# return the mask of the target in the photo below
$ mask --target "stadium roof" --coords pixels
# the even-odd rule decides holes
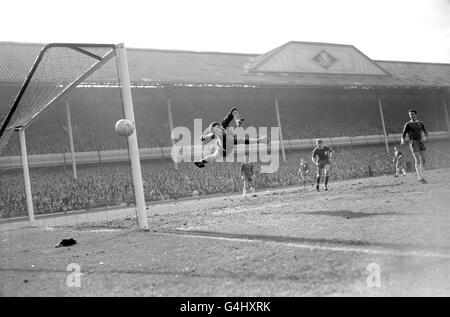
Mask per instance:
[[[246,54],[145,49],[128,48],[127,52],[131,81],[135,85],[163,87],[308,87],[346,87],[401,88],[427,88],[450,87],[450,64],[426,63],[391,61],[373,61],[353,46],[337,44],[300,42],[290,42],[265,54]],[[4,42],[0,42],[0,83],[21,83],[25,77],[44,44]],[[104,69],[90,77],[88,81],[93,83],[114,82],[116,72],[112,70],[113,64],[109,64],[110,69]]]

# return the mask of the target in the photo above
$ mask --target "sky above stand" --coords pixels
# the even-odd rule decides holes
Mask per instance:
[[[373,60],[387,60],[450,63],[450,0],[323,0],[319,1],[293,0],[161,0],[157,1],[149,0],[71,0],[29,0],[15,1],[2,1],[2,17],[0,21],[0,41],[49,43],[54,42],[117,43],[123,42],[127,47],[197,51],[263,54],[290,41],[324,42],[353,45]]]

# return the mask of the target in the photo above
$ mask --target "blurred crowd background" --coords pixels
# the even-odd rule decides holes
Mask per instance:
[[[33,201],[36,214],[88,209],[105,206],[122,206],[135,203],[131,178],[131,169],[129,163],[109,163],[107,164],[83,165],[78,166],[78,180],[73,179],[71,166],[61,167],[34,168],[30,170]],[[214,163],[200,170],[192,163],[179,163],[177,169],[171,160],[142,161],[142,171],[146,201],[153,201],[175,199],[200,195],[233,193],[241,191],[242,183],[239,172],[240,163]],[[349,147],[333,147],[331,186],[339,186],[338,181],[353,178],[383,175],[394,175],[396,169],[392,163],[393,153],[387,154],[384,145],[377,146]],[[315,167],[311,160],[312,151],[293,151],[286,154],[286,162],[281,161],[278,171],[270,174],[256,173],[256,189],[294,185],[300,185],[298,170],[301,157],[308,162],[310,169],[309,175],[314,179]],[[0,215],[5,218],[16,216],[27,215],[23,175],[21,170],[0,171]],[[450,141],[434,141],[427,143],[427,153],[426,169],[446,168],[450,167]],[[401,148],[408,163],[410,173],[414,173],[414,161],[407,145]],[[259,164],[255,163],[258,171]]]
[[[316,138],[323,138],[326,144],[329,138],[379,135],[383,134],[380,111],[376,93],[369,90],[323,90],[319,92],[289,90],[277,97],[284,140],[309,139],[313,145]],[[132,204],[134,200],[129,163],[100,163],[78,166],[78,180],[73,179],[71,165],[30,169],[33,201],[36,214],[60,212]],[[278,123],[273,94],[266,93],[262,90],[233,90],[233,94],[222,91],[195,93],[187,89],[170,97],[170,106],[174,127],[185,127],[194,133],[194,119],[202,119],[202,130],[213,121],[220,121],[228,112],[232,106],[237,106],[246,127],[277,127]],[[239,174],[240,163],[217,163],[200,170],[193,163],[179,163],[177,169],[171,159],[142,160],[142,168],[146,201],[154,201],[220,193],[240,192],[242,186]],[[127,142],[125,138],[118,137],[114,130],[115,122],[124,117],[119,89],[84,88],[72,90],[67,100],[70,106],[75,152],[127,149]],[[413,107],[418,111],[418,118],[424,121],[430,132],[448,130],[442,103],[442,94],[438,91],[412,92],[405,90],[383,94],[383,110],[387,134],[399,134],[408,118],[408,110]],[[132,89],[139,148],[159,148],[171,146],[169,117],[168,96],[155,89]],[[335,153],[332,164],[332,182],[350,178],[393,174],[392,154],[387,154],[384,145],[373,146],[332,148]],[[59,102],[34,119],[26,129],[27,154],[66,153],[70,152],[65,102]],[[0,216],[7,217],[26,215],[26,207],[22,169],[8,170],[0,170]],[[304,158],[310,164],[312,177],[315,169],[310,159],[313,148],[303,151],[287,151],[286,162],[280,161],[280,168],[273,174],[257,174],[256,185],[257,189],[299,184],[298,169],[300,158]],[[433,141],[427,143],[427,168],[450,167],[450,142]],[[20,146],[16,132],[1,155],[6,156],[20,155]],[[0,104],[0,118],[7,113],[11,96],[4,92]],[[406,145],[402,149],[410,166],[414,165],[409,149]]]

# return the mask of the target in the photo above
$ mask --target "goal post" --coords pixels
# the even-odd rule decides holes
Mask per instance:
[[[140,162],[136,128],[135,128],[133,133],[128,137],[129,156],[131,164],[132,176],[135,194],[137,216],[140,228],[146,230],[148,229],[148,221],[146,211],[144,192]],[[136,122],[135,119],[131,92],[129,75],[127,59],[125,47],[123,44],[118,44],[116,51],[116,56],[118,67],[119,78],[121,83],[121,87],[122,99],[125,117],[127,119],[134,123]]]
[[[75,43],[53,43],[44,46],[36,58],[8,111],[0,127],[0,155],[15,131],[19,132],[22,151],[22,162],[27,165],[25,142],[25,130],[39,115],[59,102],[78,86],[86,84],[87,79],[89,85],[111,86],[120,89],[121,101],[125,118],[135,123],[132,97],[126,52],[124,44],[97,44]],[[140,229],[148,230],[148,221],[147,217],[137,138],[137,129],[134,129],[134,133],[127,138],[129,156],[132,174],[132,181],[134,194],[136,214]],[[33,201],[28,202],[28,197],[32,197],[30,190],[30,181],[28,169],[24,167],[24,172],[28,212],[30,223],[34,223]],[[115,58],[116,63],[107,63]]]
[[[26,147],[25,130],[21,127],[16,127],[16,131],[19,133],[20,143],[21,152],[22,166],[24,177],[25,192],[29,222],[30,226],[35,226],[35,221],[33,204],[32,200],[31,185],[29,173],[28,159]]]

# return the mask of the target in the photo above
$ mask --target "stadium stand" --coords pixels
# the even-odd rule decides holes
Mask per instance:
[[[220,120],[231,106],[238,105],[251,126],[277,126],[274,105],[274,95],[279,99],[280,116],[285,139],[371,135],[381,135],[382,131],[376,93],[381,92],[387,133],[397,133],[407,117],[405,113],[411,106],[419,110],[419,117],[426,122],[431,131],[448,131],[442,107],[442,88],[450,85],[450,64],[397,62],[393,61],[372,61],[351,45],[299,42],[292,41],[263,55],[136,49],[127,49],[131,80],[135,87],[132,91],[138,129],[139,145],[146,148],[167,146],[171,144],[166,103],[168,97],[172,102],[174,126],[192,127],[194,118],[203,118],[205,128],[210,122]],[[114,124],[122,115],[118,88],[78,88],[71,92],[69,98],[74,128],[75,151],[97,151],[121,149],[125,147],[124,141],[116,137],[113,130]],[[43,44],[0,42],[0,118],[6,112]],[[30,154],[61,153],[69,150],[64,104],[55,105],[31,124],[27,133]],[[341,59],[349,68],[349,73],[322,74],[323,69],[306,61],[286,58],[290,53],[313,49],[339,53],[345,52]],[[100,71],[87,80],[97,83],[115,81]],[[3,155],[16,155],[20,154],[17,135]],[[312,67],[299,73],[298,66]]]
[[[324,137],[379,135],[383,133],[377,102],[375,98],[368,98],[341,100],[330,94],[329,98],[295,100],[279,99],[280,115],[285,140]],[[114,123],[122,117],[121,113],[120,98],[114,98],[117,92],[90,92],[93,88],[85,88],[85,92],[78,88],[71,97],[79,102],[70,102],[75,148],[76,152],[113,150],[126,148],[126,142],[114,133]],[[272,98],[263,96],[255,100],[249,97],[247,99],[239,98],[227,102],[215,97],[206,95],[202,98],[192,97],[181,100],[176,98],[172,99],[172,107],[174,126],[183,126],[193,130],[194,118],[202,118],[204,129],[211,121],[220,121],[232,105],[237,105],[246,121],[245,126],[265,127],[278,126]],[[133,98],[138,130],[139,145],[143,148],[163,147],[171,145],[167,108],[163,98],[155,97],[146,89],[133,89]],[[28,154],[40,154],[69,152],[69,141],[66,129],[66,116],[64,104],[58,104],[30,125],[27,131]],[[407,112],[412,106],[419,112],[419,116],[427,125],[430,131],[446,131],[446,123],[438,96],[423,98],[401,97],[384,100],[384,115],[388,134],[401,132],[404,122],[408,120]],[[16,135],[9,143],[4,155],[20,155],[18,138]]]
[[[265,127],[278,126],[273,98],[278,100],[284,140],[381,135],[383,131],[377,97],[381,94],[387,134],[398,134],[408,119],[407,112],[411,107],[416,109],[430,131],[448,131],[448,120],[445,116],[443,102],[450,86],[450,65],[444,64],[372,61],[351,46],[345,45],[290,42],[264,55],[131,49],[127,49],[138,138],[140,148],[159,148],[171,145],[167,101],[171,101],[174,125],[193,129],[193,119],[202,118],[204,129],[211,121],[220,121],[232,106],[238,106],[246,126]],[[40,214],[130,204],[134,201],[128,163],[78,165],[78,179],[74,181],[68,167],[31,168],[32,193],[36,213]],[[190,163],[180,163],[177,170],[169,159],[141,162],[146,200],[152,201],[190,197],[194,191],[202,195],[240,191],[241,185],[238,175],[239,163],[217,164],[210,168],[200,170]],[[123,116],[119,89],[87,85],[73,90],[68,97],[71,111],[75,152],[108,151],[127,148],[126,140],[117,136],[114,131],[114,123]],[[0,42],[0,119],[4,116],[39,51],[44,45]],[[393,173],[392,159],[383,146],[375,146],[335,148],[336,155],[333,161],[333,180]],[[65,106],[62,102],[52,106],[34,120],[26,130],[28,154],[64,153],[69,151]],[[5,218],[27,214],[22,174],[20,170],[0,170],[0,215]],[[351,72],[346,74],[335,73],[330,75],[314,63],[309,63],[315,73],[297,71],[296,66],[308,65],[287,56],[306,47],[335,52],[346,52],[341,59],[355,58],[349,62]],[[257,175],[256,188],[263,188],[298,184],[297,169],[300,156],[310,161],[310,151],[287,152],[287,159],[276,173]],[[450,167],[449,141],[433,141],[428,144],[427,168]],[[10,141],[2,156],[20,155],[18,138],[16,134]],[[112,82],[113,78],[104,78],[101,73],[93,76],[93,82]],[[412,163],[412,157],[405,147],[408,163]]]

